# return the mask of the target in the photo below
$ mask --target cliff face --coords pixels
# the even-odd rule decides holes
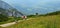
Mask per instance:
[[[7,9],[12,9],[13,7],[9,5],[9,4],[5,2],[0,0],[0,8]]]

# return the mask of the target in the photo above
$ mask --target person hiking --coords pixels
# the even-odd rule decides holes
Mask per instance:
[[[27,18],[27,16],[22,16],[23,20],[26,20]]]

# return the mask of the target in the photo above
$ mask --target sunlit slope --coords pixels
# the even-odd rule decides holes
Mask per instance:
[[[54,15],[50,16],[41,16],[32,18],[31,16],[30,20],[27,20],[20,22],[19,23],[12,26],[6,27],[7,28],[60,28],[60,15]]]

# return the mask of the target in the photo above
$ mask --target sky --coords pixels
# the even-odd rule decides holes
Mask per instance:
[[[56,11],[60,10],[60,0],[1,0],[9,4],[21,12],[27,14],[32,14],[36,13],[43,14]]]

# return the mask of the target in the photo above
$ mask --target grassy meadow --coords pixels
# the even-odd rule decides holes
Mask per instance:
[[[27,18],[31,20],[28,20],[22,21],[14,25],[7,27],[4,28],[60,28],[60,15],[53,15],[49,16],[39,16]]]

